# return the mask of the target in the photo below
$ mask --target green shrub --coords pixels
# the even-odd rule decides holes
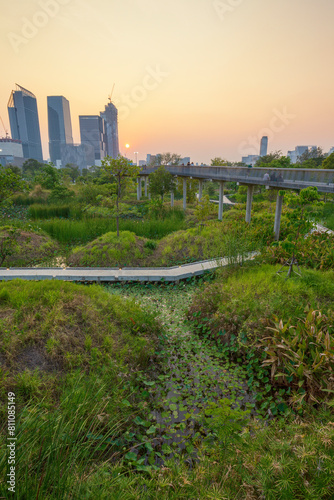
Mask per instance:
[[[266,261],[272,263],[279,263],[283,265],[286,262],[291,259],[293,251],[298,263],[309,268],[326,270],[334,268],[334,235],[329,233],[324,233],[314,232],[306,238],[302,237],[298,239],[297,244],[295,239],[291,235],[282,241],[274,243],[270,246],[263,250],[263,256]]]
[[[328,316],[311,309],[304,314],[304,319],[298,319],[293,327],[290,320],[285,324],[275,316],[275,328],[269,328],[269,336],[262,340],[260,345],[265,349],[267,358],[263,364],[271,366],[271,379],[278,385],[285,386],[290,385],[297,391],[291,400],[295,404],[300,405],[304,398],[309,402],[318,403],[318,399],[334,392],[334,312],[330,311]]]

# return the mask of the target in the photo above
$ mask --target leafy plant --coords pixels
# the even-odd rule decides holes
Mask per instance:
[[[318,399],[334,392],[334,341],[333,337],[334,329],[333,323],[334,315],[327,316],[316,310],[311,309],[306,312],[306,319],[299,319],[294,327],[288,322],[284,323],[275,316],[275,328],[267,328],[274,333],[260,342],[265,349],[267,359],[263,362],[264,366],[271,366],[271,375],[272,381],[279,385],[287,386],[291,385],[297,392],[292,399],[292,403],[300,405],[304,398],[309,402],[319,403]]]

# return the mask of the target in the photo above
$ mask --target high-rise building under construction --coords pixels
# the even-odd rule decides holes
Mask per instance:
[[[100,116],[104,119],[106,128],[107,154],[113,158],[117,158],[119,154],[118,124],[118,111],[115,105],[111,101],[105,107],[105,111],[100,113]]]

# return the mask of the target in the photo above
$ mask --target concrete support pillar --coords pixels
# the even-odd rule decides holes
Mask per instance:
[[[246,222],[250,223],[251,221],[251,213],[252,203],[253,197],[254,185],[247,185],[247,193],[246,212],[246,219],[245,217]]]
[[[223,216],[223,204],[224,186],[224,182],[220,181],[219,184],[219,201],[218,218],[220,220],[222,220]]]
[[[145,176],[145,197],[147,197],[148,193],[148,176]]]
[[[202,197],[203,185],[203,180],[201,179],[199,179],[199,192],[198,201],[201,201]]]
[[[141,198],[141,177],[138,177],[137,180],[137,200],[138,202]]]
[[[183,178],[183,208],[185,211],[186,207],[186,203],[187,187],[187,179],[185,178]]]
[[[171,191],[171,207],[174,207],[174,191]]]
[[[280,196],[278,191],[276,204],[275,221],[274,226],[275,240],[278,241],[279,239],[280,230],[280,226],[282,210],[283,200],[283,196]]]

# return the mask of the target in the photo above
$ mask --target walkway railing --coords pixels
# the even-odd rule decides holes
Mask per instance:
[[[270,169],[259,167],[223,167],[201,166],[166,166],[165,168],[174,175],[182,177],[192,177],[198,179],[211,179],[216,181],[235,182],[242,184],[264,185],[275,188],[286,189],[303,189],[306,187],[313,186],[317,187],[320,192],[330,193],[334,193],[334,170],[290,168],[276,168]],[[140,175],[148,175],[159,167],[148,167],[140,172]],[[269,179],[264,178],[268,173]]]

